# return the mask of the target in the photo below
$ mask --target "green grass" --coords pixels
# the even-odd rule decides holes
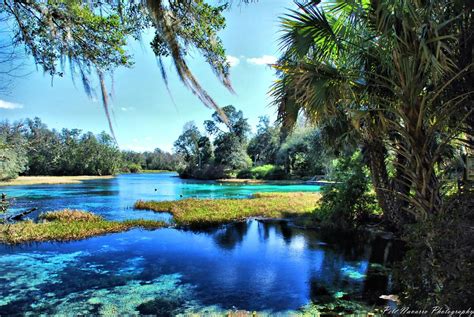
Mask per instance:
[[[256,193],[252,198],[246,199],[186,199],[174,201],[137,201],[134,206],[137,209],[152,210],[158,212],[172,212],[175,223],[179,226],[187,226],[198,227],[237,221],[252,217],[280,218],[285,217],[300,216],[313,211],[320,197],[319,193]]]
[[[54,241],[64,241],[77,240],[108,233],[120,232],[139,227],[147,229],[155,229],[165,226],[165,223],[158,221],[137,219],[139,220],[129,220],[121,222],[115,221],[109,221],[97,215],[84,211],[64,209],[66,210],[45,213],[40,216],[40,222],[36,223],[30,220],[11,224],[4,224],[0,225],[0,243],[15,244],[29,242]]]

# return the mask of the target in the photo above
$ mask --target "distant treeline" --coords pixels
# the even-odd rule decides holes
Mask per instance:
[[[234,106],[229,105],[222,109],[228,119],[226,125],[216,111],[212,116],[212,120],[206,120],[203,124],[205,133],[201,132],[194,122],[190,122],[185,125],[182,133],[174,144],[175,152],[183,158],[184,164],[178,170],[181,177],[212,179],[228,177],[276,179],[299,178],[325,174],[330,166],[331,158],[323,148],[324,134],[318,129],[301,127],[296,129],[291,133],[280,128],[278,124],[272,125],[268,117],[261,117],[255,134],[251,135],[251,127],[241,111],[237,110]]]
[[[97,135],[90,132],[83,133],[80,129],[64,129],[60,131],[49,129],[38,117],[13,123],[6,122],[0,123],[0,180],[6,180],[14,178],[20,175],[51,175],[55,176],[70,175],[112,175],[121,172],[138,172],[143,169],[153,169],[176,170],[178,159],[175,155],[157,149],[153,152],[138,153],[129,151],[121,152],[111,136],[104,132]]]

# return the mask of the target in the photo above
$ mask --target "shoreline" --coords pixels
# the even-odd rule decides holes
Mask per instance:
[[[8,181],[4,182],[0,182],[0,187],[5,186],[11,186],[34,185],[59,184],[76,184],[84,182],[82,181],[101,179],[110,179],[116,177],[113,175],[108,175],[104,176],[19,176],[18,178]]]
[[[259,184],[282,185],[315,185],[320,186],[333,184],[336,182],[332,181],[322,180],[317,181],[301,180],[275,180],[253,179],[244,179],[230,178],[228,179],[217,179],[215,182],[227,184],[225,183],[233,184],[231,183],[240,184]]]
[[[306,184],[306,181],[302,180],[274,180],[252,179],[245,179],[229,178],[227,179],[217,179],[216,182],[221,183],[226,183],[247,184],[267,184],[286,185],[301,185]]]

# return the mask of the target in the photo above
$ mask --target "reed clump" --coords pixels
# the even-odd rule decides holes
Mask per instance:
[[[258,193],[247,199],[198,199],[192,198],[173,201],[137,201],[134,206],[137,209],[152,210],[156,212],[168,212],[172,214],[175,223],[179,226],[202,226],[219,224],[237,221],[252,217],[278,218],[299,216],[309,213],[314,210],[320,197],[319,193],[296,192],[294,193]]]
[[[102,217],[89,212],[78,210],[63,209],[63,210],[50,212],[40,215],[39,222],[34,222],[30,220],[9,224],[4,224],[0,225],[0,243],[13,244],[31,242],[54,241],[65,241],[78,240],[94,236],[125,231],[135,228],[156,229],[165,226],[165,223],[160,221],[137,219],[138,220],[116,221],[111,221],[107,220]]]

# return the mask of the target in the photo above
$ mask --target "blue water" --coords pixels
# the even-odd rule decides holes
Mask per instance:
[[[184,180],[179,178],[176,173],[157,173],[155,174],[125,174],[109,179],[102,179],[86,181],[79,184],[37,185],[0,187],[0,192],[5,192],[12,201],[12,208],[8,211],[12,214],[24,209],[38,208],[38,211],[30,216],[35,217],[41,212],[67,208],[76,209],[82,209],[99,214],[110,220],[120,220],[141,218],[154,219],[167,219],[169,215],[152,213],[146,211],[130,210],[138,199],[147,200],[173,200],[183,198],[242,198],[247,197],[256,192],[303,191],[312,192],[321,190],[319,186],[309,185],[257,185],[225,184],[209,181]]]
[[[200,231],[164,229],[149,231],[139,229],[67,243],[39,243],[17,246],[0,245],[0,315],[30,314],[97,315],[153,314],[163,316],[192,313],[209,314],[232,310],[244,310],[286,315],[310,303],[323,304],[344,300],[370,304],[378,302],[377,297],[390,291],[390,276],[382,273],[385,265],[391,261],[393,248],[392,243],[379,238],[345,237],[338,234],[326,234],[313,230],[303,230],[283,221],[248,221]],[[68,207],[85,209],[99,213],[110,219],[124,219],[138,216],[155,217],[155,213],[128,209],[136,199],[172,199],[180,197],[244,197],[256,191],[284,191],[319,190],[315,187],[305,186],[230,185],[222,186],[213,183],[183,181],[170,174],[147,174],[143,175],[122,175],[114,179],[87,182],[75,185],[51,185],[7,188],[8,193],[21,207],[36,206],[43,210]]]

